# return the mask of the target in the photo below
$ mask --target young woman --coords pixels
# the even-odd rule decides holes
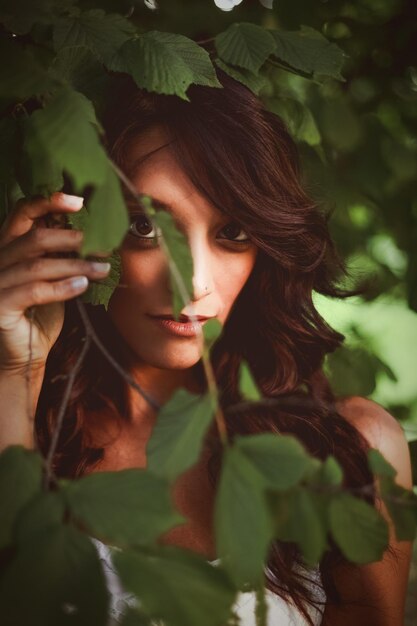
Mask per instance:
[[[159,233],[126,189],[131,224],[120,249],[122,268],[120,286],[114,291],[108,307],[86,307],[95,329],[112,355],[145,391],[143,395],[120,378],[95,346],[90,349],[76,378],[54,461],[56,474],[73,478],[90,472],[146,466],[146,446],[159,410],[180,386],[199,394],[206,386],[196,335],[186,318],[193,310],[200,319],[217,318],[225,327],[210,354],[230,435],[267,431],[294,433],[314,455],[322,459],[332,452],[344,468],[346,487],[360,487],[373,481],[365,462],[368,446],[377,448],[398,471],[398,483],[410,488],[411,475],[407,444],[397,421],[375,402],[357,397],[335,399],[322,371],[324,357],[341,343],[344,337],[330,328],[313,307],[312,292],[343,297],[335,282],[342,269],[329,235],[325,217],[304,191],[300,181],[296,148],[279,118],[267,111],[247,88],[218,71],[223,90],[193,85],[188,92],[190,102],[140,91],[126,78],[116,85],[117,101],[110,107],[104,121],[109,153],[139,191],[151,196],[156,207],[169,211],[188,240],[194,263],[192,302],[182,309],[182,324],[166,321],[173,316],[168,265],[158,241]],[[59,193],[50,198],[18,202],[0,230],[0,375],[2,447],[18,443],[47,452],[65,382],[62,376],[73,369],[85,332],[74,298],[86,290],[88,281],[104,278],[109,269],[77,258],[49,258],[48,253],[79,251],[83,233],[73,229],[45,229],[46,214],[70,214],[80,209],[84,199]],[[266,572],[270,606],[270,624],[306,624],[398,626],[402,623],[411,544],[396,542],[392,529],[390,548],[382,561],[358,568],[345,562],[335,548],[324,558],[316,577],[304,569],[295,546],[276,542],[271,549]],[[189,521],[166,534],[161,541],[189,548],[215,561],[212,515],[221,446],[212,427],[199,462],[176,481],[174,493],[176,505]],[[265,398],[281,398],[307,387],[311,402],[280,407],[264,406],[233,413],[232,406],[239,401],[238,373],[241,360],[245,358]],[[25,396],[30,324],[25,310],[34,306],[30,398]],[[241,600],[238,610],[245,626],[253,622],[251,597]],[[108,582],[117,602],[121,592],[114,577]],[[109,552],[97,541],[101,556],[111,568]],[[28,405],[36,420],[28,420]]]

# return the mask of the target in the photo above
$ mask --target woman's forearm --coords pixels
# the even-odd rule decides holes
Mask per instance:
[[[38,370],[30,374],[29,385],[24,373],[0,372],[0,452],[10,445],[21,445],[30,449],[34,449],[34,418],[38,400],[44,377],[44,370]]]

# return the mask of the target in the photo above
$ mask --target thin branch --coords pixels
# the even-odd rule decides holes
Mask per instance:
[[[122,377],[144,397],[155,410],[158,410],[162,407],[146,392],[142,388],[119,364],[112,356],[96,334],[89,318],[86,312],[84,305],[78,297],[76,301],[78,309],[86,330],[88,337],[94,342],[98,348],[113,367]]]
[[[46,461],[46,470],[44,482],[45,488],[48,484],[52,474],[52,464],[58,441],[59,435],[61,431],[66,410],[68,404],[71,391],[77,374],[81,366],[83,360],[91,344],[91,336],[87,333],[83,339],[84,343],[83,347],[73,368],[68,376],[68,381],[65,388],[62,401],[59,410]]]

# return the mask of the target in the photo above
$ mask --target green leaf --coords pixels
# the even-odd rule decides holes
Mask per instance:
[[[340,465],[335,458],[330,454],[320,466],[318,470],[314,476],[314,483],[323,486],[338,487],[342,485],[343,477],[343,471]]]
[[[38,533],[62,524],[65,511],[65,502],[60,491],[54,492],[42,492],[29,502],[20,513],[16,522],[16,536],[19,543],[28,539],[32,541],[37,541],[32,536]]]
[[[120,626],[153,626],[153,625],[149,617],[142,613],[139,613],[136,609],[129,608],[121,620]]]
[[[100,142],[97,129],[98,125],[92,103],[83,95],[68,88],[64,88],[57,92],[44,108],[33,113],[27,123],[51,160],[70,175],[77,190],[81,191],[86,184],[102,184],[108,172],[107,156]],[[30,144],[32,134],[26,140],[27,148],[34,153],[35,149]]]
[[[172,626],[212,626],[226,623],[230,614],[230,608],[236,592],[222,570],[211,565],[200,556],[190,551],[186,552],[176,547],[168,546],[152,551],[149,555],[138,552],[126,551],[115,554],[114,561],[125,588],[137,595],[146,612],[153,618],[165,620]]]
[[[80,14],[61,18],[55,22],[53,30],[53,39],[55,50],[59,51],[64,48],[76,46],[86,46],[101,62],[108,63],[125,42],[135,33],[135,26],[120,14],[106,14],[102,9],[93,9]]]
[[[307,26],[302,26],[298,32],[274,30],[269,31],[275,40],[275,48],[274,55],[290,67],[316,78],[320,76],[332,77],[338,80],[344,80],[341,74],[341,70],[343,65],[345,56],[342,50],[335,44],[328,41],[321,33]]]
[[[15,39],[4,36],[0,36],[0,58],[8,61],[0,63],[0,97],[10,99],[10,101],[16,100],[23,101],[35,95],[41,94],[57,87],[57,81],[48,76],[45,70],[36,60],[29,47],[25,48],[18,44]]]
[[[395,527],[395,533],[397,541],[413,541],[416,535],[417,519],[417,496],[411,491],[406,489],[401,486],[394,483],[392,479],[388,478],[381,478],[381,494]]]
[[[111,62],[110,69],[129,73],[133,78],[138,86],[152,92],[176,95],[185,100],[189,100],[186,94],[188,88],[192,83],[212,87],[221,87],[216,74],[208,52],[193,41],[182,35],[155,31],[150,31],[126,42]]]
[[[25,506],[41,491],[42,469],[42,461],[39,454],[16,445],[7,447],[0,456],[0,498],[1,502],[0,513],[0,549],[12,543],[14,533],[14,526],[16,519]]]
[[[262,476],[264,483],[264,487],[277,490],[287,490],[298,484],[303,478],[310,468],[311,463],[308,455],[302,446],[295,438],[291,436],[267,433],[253,435],[235,438],[237,449],[249,460]]]
[[[115,472],[98,472],[68,483],[64,493],[73,516],[87,527],[90,533],[106,542],[124,545],[147,545],[155,542],[161,534],[183,522],[184,518],[173,509],[168,483],[144,469],[128,469]]]
[[[397,471],[383,456],[377,449],[370,449],[368,453],[368,462],[370,466],[371,471],[378,476],[383,477],[389,478],[393,478],[397,475]]]
[[[238,447],[234,447],[226,449],[223,460],[222,471],[215,504],[214,518],[217,553],[221,559],[224,567],[238,587],[242,587],[247,582],[255,586],[263,582],[264,568],[269,546],[273,536],[273,523],[264,494],[264,482],[263,478]]]
[[[345,493],[333,499],[330,505],[329,512],[330,527],[334,539],[346,558],[354,563],[363,564],[380,560],[388,545],[389,535],[387,523],[374,507],[364,501]]]
[[[327,358],[326,365],[331,385],[337,395],[355,395],[368,396],[374,391],[376,383],[376,365],[372,355],[366,350],[361,348],[341,346],[335,353],[330,354]]]
[[[105,180],[97,186],[87,204],[89,214],[85,229],[85,234],[81,251],[82,255],[100,252],[107,252],[119,246],[129,228],[129,219],[119,180],[113,170],[107,164]],[[108,283],[112,287],[116,278],[115,273],[112,278],[108,277]],[[106,297],[111,295],[107,288]]]
[[[2,608],[2,618],[5,624],[33,624],[45,626],[64,626],[72,624],[79,626],[105,626],[107,622],[108,600],[104,576],[95,548],[89,538],[70,526],[61,526],[57,528],[49,528],[43,535],[38,534],[34,542],[31,536],[20,548],[16,556],[0,581],[0,604]]]
[[[243,397],[247,400],[253,401],[257,401],[261,399],[262,395],[258,388],[256,383],[252,376],[251,372],[248,365],[246,361],[242,360],[240,364],[239,371],[239,390]]]
[[[110,273],[104,278],[97,282],[90,281],[88,289],[81,296],[82,301],[94,305],[103,305],[107,311],[109,301],[120,280],[121,268],[121,260],[120,255],[116,250],[111,255],[104,258],[99,256],[92,255],[88,255],[90,260],[103,261],[109,262],[111,265]],[[67,215],[68,222],[75,229],[89,232],[94,231],[94,227],[90,225],[91,216],[89,214],[85,206],[82,209],[74,213]],[[97,247],[102,248],[102,241],[97,241]],[[110,202],[110,210],[114,210],[114,205]],[[100,232],[101,223],[99,222],[100,226],[98,227]]]
[[[216,65],[234,79],[242,83],[255,94],[258,95],[265,85],[266,85],[267,81],[265,77],[256,73],[254,73],[246,69],[233,66],[224,62],[220,58],[215,60]]]
[[[215,43],[217,51],[222,60],[226,63],[240,67],[250,71],[256,73],[266,60],[275,51],[275,42],[274,38],[269,31],[255,24],[242,22],[244,23],[234,23],[225,31],[217,35],[215,39]]]
[[[183,298],[178,287],[176,278],[182,281],[186,291],[191,299],[193,291],[193,286],[192,282],[193,274],[193,260],[187,239],[183,233],[176,227],[172,214],[162,210],[159,210],[152,214],[152,218],[162,232],[164,242],[172,259],[172,263],[169,263],[171,288],[173,295],[173,312],[174,318],[178,320],[180,312],[187,303]]]
[[[42,139],[37,132],[30,117],[21,121],[24,138],[23,148],[19,159],[17,171],[18,181],[21,188],[25,196],[29,197],[41,195],[48,198],[53,193],[62,189],[64,183],[62,169],[50,153]]]
[[[307,564],[314,565],[320,560],[326,548],[326,526],[323,522],[322,513],[315,500],[315,495],[304,489],[296,489],[286,494],[275,494],[274,511],[276,522],[276,535],[279,539],[297,543]]]
[[[202,328],[204,339],[206,346],[210,349],[215,343],[222,333],[223,327],[220,321],[214,318],[215,319],[210,319],[206,321]]]
[[[147,459],[147,466],[150,471],[169,480],[174,479],[196,463],[199,457],[204,437],[212,421],[215,408],[214,400],[210,394],[200,395],[192,395],[184,389],[179,389],[170,400],[162,408],[158,414],[156,423],[146,447]]]

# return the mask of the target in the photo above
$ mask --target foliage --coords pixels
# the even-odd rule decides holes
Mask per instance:
[[[389,233],[391,244],[410,258],[407,269],[371,248],[364,254],[376,270],[377,280],[371,298],[389,290],[417,308],[413,287],[417,265],[416,249],[412,247],[417,201],[412,183],[416,172],[415,115],[416,69],[405,67],[403,59],[394,60],[397,43],[388,52],[380,41],[380,25],[397,21],[409,37],[399,16],[401,2],[373,5],[363,0],[357,7],[339,0],[310,10],[307,2],[280,3],[272,12],[243,3],[237,9],[239,20],[223,16],[213,4],[196,17],[195,3],[161,2],[157,15],[139,1],[132,14],[127,3],[99,0],[1,1],[0,53],[5,62],[0,69],[0,186],[0,222],[10,210],[16,197],[52,194],[67,180],[86,200],[83,212],[69,223],[85,231],[83,256],[111,253],[112,274],[103,285],[90,288],[83,300],[106,306],[119,277],[117,250],[129,225],[121,187],[120,173],[104,151],[100,114],[111,83],[111,72],[129,73],[141,88],[187,99],[187,88],[193,83],[219,89],[214,67],[218,65],[261,96],[270,110],[282,116],[301,146],[307,178],[328,188],[342,210],[336,215],[334,232],[346,257],[363,253],[371,232]],[[388,543],[388,526],[381,514],[367,502],[367,493],[351,493],[345,488],[342,470],[333,456],[318,462],[293,437],[268,434],[240,437],[229,443],[223,430],[222,470],[215,505],[215,541],[221,564],[214,568],[198,555],[158,544],[159,535],[185,521],[169,500],[174,481],[198,460],[205,434],[215,418],[220,429],[222,418],[215,388],[202,398],[181,390],[162,409],[147,448],[148,468],[102,473],[71,481],[58,481],[48,490],[42,480],[43,460],[38,454],[14,445],[0,455],[0,497],[6,505],[1,511],[0,542],[4,565],[0,580],[0,605],[7,624],[106,624],[109,599],[97,554],[87,534],[112,544],[116,565],[124,584],[141,602],[125,616],[125,624],[150,624],[153,619],[172,625],[223,625],[232,618],[232,605],[239,591],[256,591],[258,624],[265,623],[264,565],[273,540],[295,542],[308,566],[316,565],[333,542],[351,562],[366,563],[380,559]],[[148,200],[129,189],[159,227],[170,270],[175,315],[189,299],[193,266],[187,243],[167,213],[155,210]],[[395,483],[395,472],[377,451],[370,451],[369,462],[400,539],[414,539],[417,522],[417,497]],[[334,386],[343,394],[346,371],[359,370],[363,393],[371,393],[377,371],[391,372],[386,363],[358,346],[342,351],[329,365]],[[240,390],[245,403],[263,400],[246,362],[241,363]],[[214,323],[204,328],[204,363],[221,329]],[[363,23],[371,33],[371,44],[359,36]],[[373,57],[377,71],[366,72],[369,59]],[[206,48],[196,42],[198,37],[210,39]],[[394,198],[400,215],[392,213]]]

